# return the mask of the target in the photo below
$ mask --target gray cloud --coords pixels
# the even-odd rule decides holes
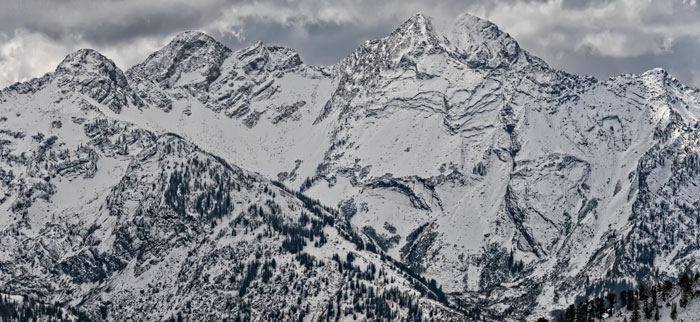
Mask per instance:
[[[341,59],[366,40],[385,36],[412,14],[421,12],[434,18],[434,23],[443,29],[449,28],[458,15],[466,11],[490,19],[517,39],[522,47],[543,58],[555,67],[575,73],[605,78],[622,73],[638,73],[661,66],[686,83],[700,86],[700,63],[696,57],[700,54],[700,13],[696,0],[470,0],[450,0],[431,2],[415,0],[355,1],[299,0],[150,0],[0,0],[0,87],[51,71],[66,54],[83,47],[95,48],[112,59],[125,70],[165,44],[176,34],[185,30],[200,30],[210,34],[235,50],[258,41],[287,46],[297,50],[306,63],[324,65],[331,64]]]

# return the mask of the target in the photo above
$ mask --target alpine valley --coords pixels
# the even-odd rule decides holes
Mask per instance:
[[[140,64],[123,71],[96,50],[84,49],[68,55],[54,72],[0,91],[0,294],[0,303],[24,303],[49,319],[139,321],[173,320],[200,321],[534,321],[604,294],[677,279],[683,273],[700,271],[700,91],[684,85],[661,69],[603,80],[558,71],[520,47],[514,39],[486,20],[464,13],[452,30],[438,30],[427,16],[416,14],[385,38],[368,41],[334,66],[309,66],[292,49],[259,43],[234,52],[203,32],[183,32]]]

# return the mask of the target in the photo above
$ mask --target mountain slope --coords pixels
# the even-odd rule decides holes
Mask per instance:
[[[91,320],[155,320],[182,317],[193,320],[225,319],[264,320],[314,320],[329,317],[381,320],[436,316],[446,320],[463,318],[463,314],[444,305],[439,290],[385,256],[364,249],[365,241],[332,209],[256,174],[245,171],[203,150],[175,134],[159,134],[116,119],[122,112],[143,107],[130,96],[114,109],[118,95],[132,91],[108,59],[92,51],[80,51],[68,57],[53,74],[3,90],[2,201],[0,288],[10,294],[30,295],[45,302],[69,304]],[[78,84],[67,82],[65,62],[83,72],[71,74]]]
[[[698,125],[700,94],[659,69],[600,81],[555,70],[519,46],[515,40],[489,22],[465,13],[450,31],[438,30],[427,16],[414,15],[385,38],[368,41],[332,67],[307,66],[293,50],[261,43],[234,52],[207,35],[187,31],[125,73],[96,52],[84,50],[68,56],[54,73],[0,91],[3,125],[3,220],[4,245],[20,245],[2,252],[7,264],[27,248],[38,254],[46,232],[58,229],[45,245],[64,245],[63,239],[84,228],[72,247],[67,276],[89,280],[68,282],[69,289],[86,283],[123,281],[128,289],[107,292],[103,284],[77,294],[94,312],[105,297],[131,308],[156,308],[156,314],[176,313],[186,300],[197,305],[187,313],[204,320],[208,302],[227,298],[224,280],[240,281],[256,251],[263,254],[253,272],[274,260],[298,268],[309,260],[283,245],[298,243],[301,232],[310,244],[322,235],[293,230],[279,236],[267,210],[281,216],[282,228],[308,221],[299,212],[307,195],[330,207],[325,215],[314,213],[328,242],[306,250],[325,265],[305,269],[325,276],[335,253],[347,257],[347,237],[376,251],[358,250],[357,257],[386,271],[404,269],[437,282],[427,286],[406,277],[401,284],[415,293],[428,286],[436,299],[444,291],[453,310],[431,301],[419,305],[458,318],[531,320],[567,306],[577,298],[640,282],[655,282],[698,268]],[[68,300],[69,294],[55,294],[59,282],[46,275],[6,271],[1,279],[7,288],[27,279],[19,290]],[[308,304],[315,320],[329,311],[318,307],[318,299],[338,292],[343,276],[333,276],[325,286],[300,294],[279,297],[282,285],[273,286],[275,299],[301,296],[297,308]],[[147,302],[131,285],[162,284]],[[263,307],[235,307],[254,319],[270,319]],[[60,246],[45,264],[47,272],[66,259]],[[224,266],[217,255],[222,250],[247,256]],[[200,267],[209,279],[203,282],[189,277],[191,267]],[[282,306],[275,313],[297,320],[300,312]],[[290,195],[269,179],[305,193]],[[382,279],[372,278],[369,285],[386,287]],[[251,299],[270,301],[274,298],[256,293]],[[400,314],[404,319],[416,314],[413,308]],[[157,277],[138,278],[149,271]],[[238,270],[234,279],[225,272]]]

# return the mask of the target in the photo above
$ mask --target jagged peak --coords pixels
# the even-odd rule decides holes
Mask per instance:
[[[261,41],[258,41],[253,44],[249,46],[236,51],[233,56],[240,60],[244,60],[249,57],[258,55],[264,52],[265,52],[266,48],[265,44]]]
[[[293,55],[299,55],[296,51],[288,47],[276,45],[268,45],[261,41],[257,41],[257,42],[236,52],[236,57],[244,57],[253,54],[257,54],[261,53],[266,52],[274,54]]]
[[[444,49],[441,39],[437,34],[430,18],[420,13],[417,13],[404,22],[387,36],[383,38],[374,40],[369,40],[353,52],[354,53],[341,61],[338,66],[351,69],[368,67],[372,69],[379,66],[394,66],[398,64],[405,58],[409,60],[427,53],[432,53],[440,51]],[[367,59],[374,61],[375,66],[365,66]]]
[[[62,62],[57,67],[54,74],[60,80],[59,84],[66,84],[77,81],[84,82],[94,79],[107,79],[117,87],[124,88],[128,87],[128,83],[123,71],[116,66],[114,62],[94,49],[80,49],[66,56]]]
[[[123,72],[114,64],[114,62],[94,49],[84,48],[75,51],[67,55],[57,66],[53,73],[48,73],[40,77],[32,79],[27,81],[15,83],[0,91],[12,91],[20,93],[32,93],[42,88],[53,80],[58,79],[60,85],[66,85],[77,80],[86,82],[92,79],[103,78],[108,78],[118,86],[123,87],[127,85],[127,82]]]
[[[57,67],[54,74],[55,80],[58,86],[66,89],[70,89],[88,96],[98,102],[104,104],[117,113],[131,102],[137,106],[142,106],[143,102],[139,98],[134,95],[122,70],[117,67],[112,61],[97,51],[92,49],[81,49],[68,55]]]
[[[642,73],[641,76],[644,77],[648,77],[661,79],[672,78],[668,72],[664,69],[659,67],[657,67]]]
[[[412,33],[418,35],[427,36],[429,33],[434,32],[434,29],[431,18],[426,16],[421,13],[416,13],[399,26],[393,33],[398,33],[403,34]]]
[[[259,40],[258,41],[251,45],[240,50],[239,51],[239,52],[244,53],[253,51],[257,51],[262,50],[265,46],[264,42]]]
[[[175,41],[186,42],[191,42],[200,40],[207,42],[218,42],[214,38],[203,32],[193,30],[181,32],[175,36],[171,42]]]
[[[499,29],[499,27],[490,21],[472,15],[468,13],[464,13],[458,19],[450,35],[454,51],[460,55],[468,64],[483,67],[495,68],[508,66],[517,61],[521,52],[519,44],[508,34]]]
[[[234,57],[243,63],[249,65],[250,70],[258,70],[262,69],[273,70],[286,69],[295,67],[303,63],[297,52],[287,47],[271,45],[265,45],[261,40],[252,45],[242,49],[234,53]]]
[[[410,52],[430,46],[438,47],[440,42],[431,19],[421,13],[417,13],[404,22],[397,28],[385,39],[389,50],[395,54],[399,54],[403,52]]]
[[[231,50],[207,34],[197,31],[186,31],[177,35],[164,47],[150,55],[145,61],[131,68],[127,73],[131,79],[150,79],[160,83],[163,87],[168,88],[178,85],[183,73],[198,72],[202,74],[202,78],[192,78],[187,80],[187,84],[208,84],[218,77],[220,73],[220,68],[223,61],[231,55]]]
[[[165,46],[152,54],[143,62],[131,68],[142,67],[150,64],[157,63],[161,64],[165,63],[169,64],[178,63],[194,58],[202,59],[204,55],[209,56],[215,56],[212,58],[220,58],[231,53],[230,49],[212,37],[202,32],[196,31],[186,31],[178,34]]]
[[[230,49],[212,37],[202,32],[196,31],[186,31],[178,34],[165,46],[150,56],[146,61],[163,56],[172,56],[183,59],[194,55],[199,56],[203,55],[226,56],[232,51]]]
[[[82,73],[90,71],[95,72],[106,72],[111,73],[115,71],[122,75],[122,71],[114,64],[114,62],[97,51],[93,49],[84,48],[86,49],[80,49],[66,56],[63,60],[57,67],[55,71],[56,75]]]
[[[110,60],[105,56],[101,54],[101,53],[94,49],[88,48],[82,48],[70,53],[64,58],[63,62],[76,60],[83,59],[86,57],[91,57],[96,58],[102,60]]]
[[[231,53],[230,49],[212,37],[205,33],[198,31],[185,31],[176,35],[161,51],[174,51],[186,53],[198,52],[199,53]]]
[[[674,87],[687,89],[692,88],[683,84],[676,78],[671,74],[663,68],[657,67],[642,73],[638,76],[641,77],[642,81],[648,84],[651,83],[671,85]]]
[[[670,74],[663,68],[655,68],[645,72],[640,75],[641,81],[647,89],[652,92],[657,91],[667,91],[673,89],[685,91],[685,90],[689,90],[693,92],[697,92],[697,89],[687,86],[683,84],[677,79]]]

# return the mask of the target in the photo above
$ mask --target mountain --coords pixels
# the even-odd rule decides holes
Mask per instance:
[[[2,91],[2,214],[2,290],[13,296],[29,296],[62,307],[75,308],[88,320],[122,320],[190,319],[295,320],[342,316],[369,319],[407,319],[428,314],[448,320],[462,316],[448,306],[439,288],[368,246],[366,252],[363,240],[335,210],[254,173],[248,172],[172,133],[158,133],[118,119],[129,110],[152,107],[138,97],[113,62],[93,51],[83,50],[69,56],[53,73],[25,84],[15,85]]]
[[[334,66],[308,66],[292,49],[260,43],[234,52],[205,34],[187,31],[125,73],[94,50],[81,50],[68,56],[53,73],[0,90],[0,212],[0,293],[35,296],[44,302],[66,304],[93,319],[158,319],[325,320],[537,320],[584,298],[678,277],[680,273],[699,270],[699,137],[700,94],[660,69],[601,81],[551,68],[491,22],[466,14],[447,32],[434,27],[430,18],[417,13],[385,38],[368,41]]]

